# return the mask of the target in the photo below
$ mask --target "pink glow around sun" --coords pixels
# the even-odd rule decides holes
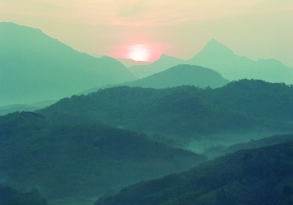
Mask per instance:
[[[127,59],[139,62],[151,62],[156,60],[160,58],[161,55],[165,52],[166,48],[167,47],[160,44],[148,43],[126,43],[116,48],[111,52],[111,56],[118,58]]]

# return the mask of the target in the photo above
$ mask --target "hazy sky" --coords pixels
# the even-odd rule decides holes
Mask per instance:
[[[135,44],[144,44],[159,53],[164,53],[184,58],[192,57],[210,38],[215,38],[232,48],[239,54],[257,58],[266,58],[273,57],[293,66],[293,0],[0,0],[0,21],[9,21],[40,28],[47,33],[80,50],[99,55],[103,54],[120,55],[128,47]]]

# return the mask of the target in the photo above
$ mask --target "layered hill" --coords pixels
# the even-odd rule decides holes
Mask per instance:
[[[202,88],[211,87],[211,88],[220,87],[228,83],[228,81],[221,76],[221,75],[214,71],[210,69],[197,66],[189,65],[185,64],[181,64],[150,76],[127,84],[129,86],[141,87],[150,88],[165,88],[176,87],[186,85],[190,85]]]
[[[103,57],[97,58],[75,50],[57,40],[50,37],[39,30],[32,28],[18,25],[11,23],[0,23],[0,44],[1,48],[0,53],[0,105],[21,104],[29,104],[42,101],[52,100],[78,93],[93,87],[97,87],[134,80],[133,76],[120,62],[108,57]]]
[[[158,60],[152,63],[145,65],[140,65],[130,66],[129,68],[137,77],[144,78],[163,71],[180,64],[187,64],[196,65],[204,67],[209,68],[221,74],[225,79],[231,80],[249,79],[262,80],[270,82],[276,82],[278,83],[283,82],[289,84],[293,84],[293,68],[286,65],[277,60],[273,59],[262,59],[254,60],[236,53],[231,49],[220,42],[214,39],[212,39],[192,58],[188,60],[184,60],[169,56],[164,55]]]
[[[2,106],[0,106],[0,116],[6,115],[10,113],[25,111],[33,111],[41,109],[49,106],[55,103],[55,101],[42,101],[44,102],[40,102],[32,104],[17,104]]]
[[[98,120],[111,125],[147,133],[157,139],[161,135],[161,139],[165,141],[172,140],[180,142],[200,136],[216,135],[225,136],[225,134],[269,132],[273,131],[280,132],[287,132],[292,128],[293,88],[284,84],[279,84],[267,83],[262,81],[242,80],[243,81],[233,82],[223,87],[214,89],[201,89],[190,86],[186,86],[159,90],[147,88],[140,88],[120,87],[101,90],[95,93],[83,96],[78,96],[64,99],[41,112],[53,115],[60,113],[94,121]]]
[[[195,204],[208,205],[240,205],[245,204],[256,205],[260,204],[267,205],[277,204],[280,205],[288,205],[293,203],[293,143],[286,143],[258,149],[240,151],[235,153],[206,163],[194,169],[184,173],[172,175],[157,180],[141,183],[124,189],[119,193],[111,197],[106,197],[97,201],[96,205],[131,205],[135,204],[146,205],[179,205],[191,205]]]
[[[211,40],[203,49],[190,60],[189,59],[188,63],[202,66],[211,68],[223,75],[223,76],[229,80],[250,79],[256,79],[263,80],[271,82],[284,82],[289,84],[293,84],[293,68],[291,68],[274,59],[265,59],[253,60],[246,57],[241,56],[237,54],[232,50],[221,43],[215,40]]]
[[[160,143],[152,141],[143,135],[128,131],[109,127],[96,122],[94,123],[82,119],[65,117],[60,114],[52,118],[35,113],[27,112],[9,114],[8,116],[0,117],[0,179],[4,180],[9,185],[22,189],[26,189],[36,188],[50,200],[57,199],[63,199],[67,197],[84,198],[89,198],[96,197],[100,195],[140,181],[154,178],[179,171],[185,170],[204,160],[202,156],[197,155],[190,152],[170,147]]]

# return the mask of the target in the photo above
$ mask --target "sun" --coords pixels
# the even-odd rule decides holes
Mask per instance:
[[[137,44],[129,47],[128,56],[129,59],[136,61],[149,61],[151,56],[151,50],[146,46],[142,44]]]

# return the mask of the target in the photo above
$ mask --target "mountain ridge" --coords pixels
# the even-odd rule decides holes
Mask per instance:
[[[191,152],[176,148],[150,140],[145,135],[123,129],[114,128],[103,123],[88,121],[82,119],[69,116],[64,117],[62,114],[54,114],[54,118],[39,113],[29,112],[19,112],[0,117],[0,179],[5,180],[5,184],[10,185],[18,189],[23,189],[28,190],[36,188],[46,197],[51,200],[64,199],[73,197],[80,198],[90,198],[119,189],[123,186],[132,184],[140,181],[154,178],[167,174],[185,170],[204,160],[203,156],[195,154]]]
[[[143,78],[136,81],[125,84],[125,85],[134,87],[133,86],[149,88],[154,88],[158,89],[172,87],[176,87],[180,86],[189,85],[196,86],[201,88],[212,87],[210,88],[220,87],[229,82],[221,76],[221,75],[214,71],[210,69],[202,67],[185,64],[180,64],[170,68],[161,72],[152,75],[148,77]]]
[[[75,94],[90,88],[125,82],[135,79],[131,73],[118,61],[109,57],[101,57],[99,58],[93,57],[88,54],[77,51],[61,42],[48,36],[38,29],[28,27],[10,23],[0,23],[0,44],[2,49],[0,51],[0,60],[1,66],[0,70],[1,76],[0,97],[1,101],[0,105],[19,104],[28,104],[36,102],[57,99]]]
[[[200,66],[209,68],[215,71],[220,73],[223,77],[231,81],[234,80],[249,79],[262,80],[279,83],[282,82],[289,84],[293,84],[293,68],[277,60],[272,58],[268,59],[258,59],[254,60],[244,56],[240,55],[219,41],[215,39],[210,39],[206,44],[201,50],[190,59],[185,60],[170,56],[167,58],[160,59],[154,62],[147,65],[138,65],[129,68],[135,73],[139,73],[138,76],[143,77],[147,77],[151,75],[156,73],[161,72],[171,67],[175,66],[179,64],[188,64]],[[162,63],[159,69],[158,66]]]
[[[185,205],[199,204],[212,205],[231,204],[235,205],[246,204],[254,205],[261,204],[269,205],[273,204],[284,205],[288,205],[293,202],[292,181],[293,177],[292,173],[293,167],[292,161],[293,155],[293,143],[285,143],[257,149],[249,150],[243,150],[205,163],[189,171],[177,174],[167,176],[163,178],[137,184],[124,189],[114,196],[100,198],[95,205],[130,205],[134,204],[147,205],[159,205],[163,204],[174,205],[180,204]]]
[[[187,61],[188,63],[193,64],[204,66],[212,68],[220,73],[229,80],[252,79],[264,80],[271,82],[284,82],[289,84],[293,83],[292,76],[293,78],[293,69],[286,65],[275,59],[261,59],[253,60],[245,56],[241,56],[223,44],[216,40],[212,40],[205,45],[194,57]]]
[[[238,133],[258,133],[283,132],[290,131],[292,119],[291,113],[293,102],[292,90],[293,88],[284,84],[268,83],[263,81],[249,80],[244,80],[236,82],[232,82],[222,87],[214,89],[208,88],[202,89],[191,86],[184,86],[165,89],[159,89],[132,87],[118,87],[103,89],[88,95],[77,96],[70,98],[66,98],[40,112],[55,114],[61,113],[66,114],[70,114],[81,118],[93,120],[100,120],[105,123],[115,126],[147,133],[151,137],[155,138],[159,135],[161,140],[165,141],[174,141],[182,143],[187,143],[202,136],[210,136],[221,133],[221,136],[225,136],[230,133],[233,136]],[[274,99],[279,99],[277,103]]]

